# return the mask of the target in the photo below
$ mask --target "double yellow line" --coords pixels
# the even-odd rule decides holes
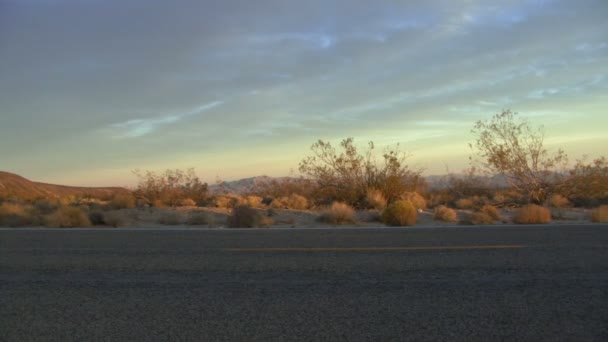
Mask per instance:
[[[431,246],[397,247],[309,247],[284,247],[250,248],[227,248],[223,250],[226,252],[381,252],[404,251],[448,251],[471,250],[490,250],[513,249],[522,249],[528,247],[523,245],[474,245],[470,246]]]

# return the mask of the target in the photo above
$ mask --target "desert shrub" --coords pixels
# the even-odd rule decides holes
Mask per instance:
[[[417,210],[414,204],[409,201],[403,200],[399,200],[390,204],[383,212],[381,217],[383,222],[387,225],[392,226],[408,226],[416,224],[417,218]]]
[[[555,194],[550,197],[549,202],[549,206],[553,207],[554,208],[563,208],[567,207],[571,204],[570,203],[568,199],[562,195],[558,194]]]
[[[181,170],[177,169],[173,170],[169,169],[161,174],[157,174],[151,171],[142,172],[138,170],[133,171],[139,180],[135,194],[139,197],[145,198],[151,203],[158,201],[162,202],[164,206],[177,206],[181,200],[189,198],[198,203],[207,199],[208,188],[207,184],[202,182],[196,175],[193,169]],[[162,206],[155,205],[157,208]]]
[[[263,206],[263,198],[259,196],[251,195],[249,195],[244,198],[244,202],[245,202],[247,206],[249,206],[253,208],[262,208]]]
[[[495,222],[494,218],[489,215],[485,212],[480,211],[476,211],[476,212],[465,214],[461,221],[459,222],[462,224],[475,225],[479,225],[492,224]]]
[[[456,201],[455,204],[458,209],[472,209],[474,206],[474,202],[472,199],[468,198],[461,198]]]
[[[195,213],[191,213],[186,222],[189,225],[212,225],[214,222],[213,218],[210,214],[203,212],[197,212]]]
[[[44,215],[48,215],[54,212],[59,207],[59,203],[57,200],[45,199],[39,199],[35,201],[33,205],[35,210],[39,212],[40,214]]]
[[[437,220],[447,222],[456,222],[459,220],[458,219],[456,211],[448,207],[441,205],[440,205],[435,208],[434,215],[434,219]]]
[[[175,212],[165,212],[160,215],[158,222],[159,223],[163,225],[178,225],[182,222],[181,221],[179,214]]]
[[[266,214],[268,217],[272,217],[278,215],[278,213],[276,209],[274,208],[269,208],[266,213]]]
[[[164,208],[166,207],[165,203],[161,200],[159,199],[157,199],[152,201],[151,206],[155,208]]]
[[[286,199],[286,203],[288,208],[291,209],[300,210],[304,210],[308,208],[309,204],[307,198],[303,196],[296,194],[290,194]]]
[[[401,195],[401,199],[407,201],[409,201],[417,210],[420,209],[425,209],[427,206],[425,198],[423,196],[416,192],[406,192]]]
[[[45,224],[50,227],[68,228],[83,227],[87,227],[91,225],[91,221],[89,219],[87,215],[81,208],[70,206],[60,206],[57,211],[49,216]]]
[[[104,218],[105,224],[106,224],[112,227],[124,227],[128,226],[132,222],[131,221],[128,215],[127,215],[123,212],[118,212],[114,211],[116,212],[108,212],[104,213]]]
[[[345,203],[341,202],[333,202],[332,205],[324,209],[319,217],[319,221],[324,223],[335,224],[341,224],[354,223],[355,210],[349,205]]]
[[[192,207],[197,206],[197,204],[193,199],[189,198],[185,198],[185,199],[180,200],[178,205],[182,207]]]
[[[135,208],[136,204],[136,198],[131,194],[117,194],[109,201],[107,205],[109,209],[113,210],[128,209]]]
[[[214,196],[212,200],[212,204],[216,207],[221,208],[234,208],[238,206],[247,206],[248,204],[247,200],[241,196],[236,194],[227,194],[223,195],[218,195]]]
[[[366,197],[367,208],[372,208],[378,210],[382,210],[386,207],[387,203],[387,201],[384,195],[380,190],[372,188],[371,188],[367,190]]]
[[[491,205],[484,205],[480,210],[481,212],[486,214],[492,218],[494,220],[499,220],[500,218],[500,214],[497,208]]]
[[[30,225],[33,223],[32,216],[24,206],[17,204],[8,203],[4,202],[0,207],[0,226],[17,227]]]
[[[99,211],[92,211],[88,213],[89,222],[90,221],[92,225],[104,225],[106,224],[105,217],[103,213]]]
[[[288,207],[287,200],[286,202],[287,197],[281,197],[277,198],[274,198],[270,204],[269,206],[274,209],[285,209]]]
[[[578,160],[574,167],[569,173],[566,182],[559,187],[560,193],[564,195],[576,206],[593,207],[602,204],[608,204],[608,159],[601,157],[590,162],[584,160]]]
[[[549,209],[535,204],[531,204],[523,207],[515,211],[513,218],[513,222],[517,224],[536,224],[551,223],[551,213]]]
[[[592,222],[601,223],[603,223],[608,222],[608,205],[604,205],[599,207],[592,210],[591,217]]]
[[[268,226],[272,224],[273,220],[263,215],[257,210],[248,206],[240,205],[235,207],[232,214],[228,219],[228,226],[232,228],[251,228]]]

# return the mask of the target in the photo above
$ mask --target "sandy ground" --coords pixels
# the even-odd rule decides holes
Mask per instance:
[[[124,218],[121,226],[134,227],[155,227],[184,226],[218,228],[227,228],[227,220],[232,213],[232,209],[218,208],[184,207],[175,208],[124,209],[112,212],[107,212]],[[317,221],[320,215],[319,211],[304,210],[272,209],[271,216],[268,209],[256,209],[263,215],[270,218],[272,223],[269,227],[294,228],[315,228],[328,226],[328,224]],[[582,224],[590,222],[590,209],[560,209],[552,208],[553,224]],[[384,226],[379,219],[380,215],[378,211],[368,210],[370,211],[357,211],[354,224],[336,225],[346,227],[375,227]],[[438,221],[433,219],[433,209],[427,209],[418,213],[416,227],[441,227],[459,225],[459,223]],[[210,219],[210,224],[187,224],[190,217],[204,212]],[[510,224],[513,210],[509,209],[500,209],[501,219],[494,222],[495,225]],[[471,210],[457,210],[459,220],[472,212]],[[172,217],[177,218],[177,222],[161,223],[163,217]]]

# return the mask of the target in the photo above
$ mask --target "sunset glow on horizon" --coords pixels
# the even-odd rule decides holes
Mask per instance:
[[[428,175],[460,171],[467,166],[473,124],[509,108],[545,130],[548,149],[563,148],[573,160],[584,156],[607,155],[608,137],[608,2],[604,0],[422,1],[145,1],[7,0],[0,3],[0,170],[17,173],[33,180],[71,185],[134,185],[133,169],[195,168],[202,179],[213,184],[216,178],[228,180],[261,175],[286,176],[297,172],[299,160],[310,154],[310,145],[320,138],[338,144],[343,138],[353,137],[359,146],[373,140],[379,148],[397,144],[411,155],[411,166],[423,168]]]

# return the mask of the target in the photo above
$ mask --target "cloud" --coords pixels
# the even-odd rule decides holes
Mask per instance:
[[[223,101],[217,101],[199,106],[190,111],[175,115],[168,115],[156,118],[138,119],[133,119],[123,122],[112,124],[111,127],[119,132],[116,136],[126,138],[131,138],[140,137],[155,132],[162,126],[175,123],[189,117],[200,114],[223,104]]]

